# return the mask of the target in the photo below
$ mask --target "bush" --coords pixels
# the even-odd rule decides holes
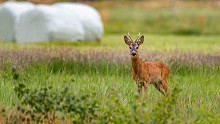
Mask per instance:
[[[40,88],[33,89],[27,88],[25,84],[19,83],[15,83],[18,78],[18,73],[16,72],[16,68],[17,67],[13,66],[12,73],[14,74],[13,79],[14,80],[15,84],[14,90],[18,97],[20,101],[21,102],[17,104],[17,114],[6,119],[8,123],[9,122],[28,122],[26,123],[35,122],[40,123],[45,122],[50,123],[54,123],[56,119],[59,119],[64,120],[68,118],[72,118],[72,122],[91,122],[93,118],[94,118],[98,115],[95,114],[95,110],[97,107],[97,101],[92,99],[91,98],[91,94],[86,93],[82,95],[79,97],[70,93],[70,91],[68,87],[64,87],[62,91],[60,92],[56,89],[49,85],[49,86],[45,85],[45,84]],[[4,114],[5,110],[5,109],[1,110]]]

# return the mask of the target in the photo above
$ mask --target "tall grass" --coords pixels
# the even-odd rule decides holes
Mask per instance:
[[[129,58],[123,59],[113,52],[114,53],[103,53],[96,52],[88,54],[78,53],[78,55],[71,56],[67,50],[65,56],[59,53],[56,57],[53,53],[56,51],[49,51],[35,52],[26,50],[28,51],[22,51],[20,55],[18,50],[12,53],[5,54],[13,56],[6,56],[2,55],[2,64],[0,90],[0,99],[2,104],[13,107],[18,101],[13,89],[14,86],[13,81],[12,66],[16,65],[19,71],[19,81],[31,88],[40,88],[44,84],[51,85],[59,90],[66,86],[72,85],[71,93],[79,95],[86,91],[81,90],[83,89],[91,89],[97,93],[97,99],[103,102],[111,96],[110,92],[112,88],[117,89],[116,97],[122,97],[124,104],[129,104],[134,101],[137,90],[136,86],[132,78],[132,73],[131,64]],[[215,114],[219,113],[219,100],[220,96],[219,92],[220,88],[219,84],[220,78],[219,58],[217,57],[214,63],[211,56],[208,60],[205,56],[200,58],[205,58],[206,62],[202,62],[204,59],[198,59],[193,62],[186,62],[188,58],[180,55],[180,59],[169,59],[169,57],[163,58],[158,60],[167,63],[171,70],[171,74],[169,78],[169,89],[172,90],[177,83],[182,90],[177,101],[177,106],[180,114],[186,119],[195,119],[198,115],[197,111],[201,109],[201,107],[206,106],[204,110]],[[148,98],[147,107],[150,111],[155,107],[153,103],[159,102],[164,96],[153,87],[150,84],[148,92]],[[192,55],[188,54],[186,55],[193,59]],[[195,55],[194,58],[198,58],[200,57]],[[98,59],[102,58],[102,60]]]

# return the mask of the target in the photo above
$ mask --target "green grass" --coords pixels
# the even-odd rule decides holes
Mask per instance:
[[[111,56],[111,51],[115,51],[118,55],[120,52],[129,51],[123,40],[123,35],[105,35],[101,43],[62,43],[58,42],[50,43],[19,44],[11,43],[0,43],[0,50],[13,51],[26,50],[27,54],[31,58],[22,58],[22,62],[13,63],[15,58],[4,59],[4,56],[1,60],[2,70],[1,68],[0,85],[0,100],[3,105],[13,109],[18,101],[13,89],[15,84],[13,82],[12,66],[16,65],[19,71],[19,81],[25,84],[30,88],[40,88],[44,84],[51,85],[59,90],[66,86],[72,85],[71,92],[78,95],[83,94],[82,90],[93,89],[98,95],[97,100],[104,102],[108,99],[112,88],[117,89],[117,97],[122,97],[124,103],[131,104],[135,99],[135,95],[137,91],[136,85],[132,78],[132,73],[131,64],[129,59],[124,62],[101,61],[73,60],[71,59],[51,58],[36,59],[31,57],[28,53],[32,51],[32,49],[39,50],[45,49],[59,52],[61,49],[68,48],[82,52],[106,51]],[[177,109],[185,122],[193,122],[200,114],[197,112],[201,110],[213,114],[219,114],[220,108],[219,109],[220,87],[219,83],[220,81],[220,64],[216,63],[212,65],[208,63],[199,64],[199,60],[190,64],[178,63],[168,63],[172,73],[169,78],[169,89],[172,90],[177,84],[182,90],[178,99]],[[145,41],[139,51],[156,51],[170,53],[189,53],[187,52],[196,53],[195,56],[199,53],[219,55],[220,45],[220,36],[186,36],[164,35],[151,35],[145,34]],[[148,97],[147,108],[150,112],[155,106],[155,103],[159,102],[165,97],[150,84],[148,92]],[[157,59],[161,61],[167,61],[160,58]],[[121,54],[122,56],[127,53],[126,52]],[[202,108],[202,106],[206,106],[208,108]],[[99,55],[98,53],[90,55]],[[130,35],[135,36],[135,33]],[[24,63],[28,60],[27,64]]]
[[[0,104],[13,110],[19,101],[13,89],[15,85],[13,79],[12,66],[16,65],[19,71],[19,82],[26,84],[30,88],[40,88],[43,84],[50,85],[60,90],[65,86],[71,86],[71,94],[81,95],[84,91],[92,90],[97,93],[97,100],[103,102],[110,97],[112,88],[117,90],[116,97],[122,97],[124,104],[131,104],[135,101],[135,97],[137,92],[137,87],[132,78],[132,72],[130,60],[119,62],[119,60],[115,62],[106,60],[100,61],[95,61],[67,59],[61,59],[62,55],[53,58],[47,57],[40,59],[35,59],[34,57],[43,55],[35,55],[31,58],[32,53],[39,54],[31,51],[51,50],[59,52],[64,48],[64,56],[66,48],[76,51],[80,51],[80,53],[106,52],[112,57],[119,55],[123,56],[128,55],[128,48],[124,42],[123,36],[129,32],[134,40],[139,32],[145,36],[145,40],[139,49],[147,54],[152,54],[152,52],[167,53],[171,55],[185,53],[186,57],[190,53],[195,53],[195,57],[201,57],[201,55],[209,54],[217,56],[215,62],[219,60],[220,50],[220,27],[218,23],[220,19],[220,10],[217,8],[176,8],[150,9],[130,6],[112,9],[107,9],[107,16],[103,18],[105,25],[105,34],[101,42],[74,42],[76,43],[64,42],[34,43],[29,43],[21,44],[0,42],[0,64],[1,68],[0,83]],[[172,91],[176,85],[182,90],[177,100],[177,104],[174,110],[179,113],[182,118],[182,123],[194,123],[197,117],[201,116],[200,110],[204,113],[203,118],[207,118],[209,114],[218,116],[220,111],[220,105],[219,101],[220,97],[220,63],[213,63],[205,63],[199,64],[200,60],[190,63],[181,63],[181,60],[174,60],[170,62],[166,62],[166,57],[154,59],[168,63],[171,71],[169,79],[169,89]],[[165,97],[150,84],[148,92],[148,100],[146,108],[148,112],[155,108],[155,103],[160,102]],[[23,54],[28,54],[28,58],[22,58],[22,62],[13,60],[18,58],[23,55],[15,52],[25,50]],[[14,51],[15,59],[1,54],[5,51]],[[148,60],[148,58],[142,58],[140,59]],[[90,55],[100,55],[98,53]],[[141,56],[144,56],[142,51]],[[112,54],[117,52],[117,55]],[[57,52],[51,52],[54,54]]]
[[[172,52],[176,52],[187,53],[189,52],[194,53],[215,54],[219,54],[220,52],[220,36],[198,36],[166,35],[159,35],[141,34],[145,36],[145,40],[143,44],[140,46],[141,50],[146,51]],[[28,43],[24,44],[8,43],[0,42],[0,49],[6,50],[27,49],[39,49],[43,48],[50,49],[58,49],[64,47],[70,48],[74,50],[85,51],[91,50],[100,51],[128,51],[128,49],[125,43],[124,42],[123,36],[128,34],[127,33],[126,31],[125,33],[116,35],[104,35],[102,41],[97,43],[93,42],[77,42],[73,43],[67,42],[61,42],[39,43]],[[134,40],[138,34],[130,33]]]
[[[119,7],[115,9],[107,9],[108,15],[104,21],[106,23],[105,28],[106,33],[111,34],[116,34],[129,31],[137,33],[142,32],[153,34],[171,34],[192,35],[207,35],[220,34],[220,26],[217,24],[220,19],[220,12],[219,8],[198,8],[200,7],[190,8],[177,7],[165,8],[153,9],[141,7],[138,8],[134,6],[128,7]]]
[[[51,61],[44,60],[33,62],[26,67],[21,69],[19,75],[20,75],[19,80],[26,85],[31,88],[35,88],[40,87],[44,84],[51,85],[59,90],[65,86],[72,85],[71,91],[75,94],[82,94],[81,90],[92,89],[99,94],[98,95],[97,100],[105,102],[101,100],[108,98],[110,94],[109,93],[112,88],[117,88],[117,95],[122,96],[125,103],[134,101],[135,95],[137,92],[136,84],[134,82],[132,78],[131,67],[130,63],[119,64],[115,63],[103,62],[92,62],[82,61],[84,62],[76,61],[65,61],[55,59]],[[188,65],[184,66],[181,65],[177,66],[171,66],[171,74],[169,80],[169,89],[172,90],[177,84],[182,91],[178,99],[178,108],[181,114],[185,119],[190,117],[191,119],[195,119],[197,116],[197,109],[198,111],[203,104],[209,107],[206,111],[210,111],[217,114],[219,111],[219,100],[218,102],[220,96],[219,92],[220,88],[219,84],[220,80],[220,70],[219,65],[213,68],[205,65],[196,66],[194,65]],[[13,63],[12,63],[5,66],[5,70],[2,72],[4,77],[1,77],[0,90],[0,96],[1,104],[6,106],[13,107],[18,101],[18,100],[13,90],[14,85],[12,79],[12,72],[11,70]],[[149,110],[154,109],[154,102],[159,102],[164,96],[159,92],[150,84],[148,92],[148,99],[147,106]]]

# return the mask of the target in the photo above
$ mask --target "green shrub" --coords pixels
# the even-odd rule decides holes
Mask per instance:
[[[97,101],[92,99],[91,98],[91,94],[86,93],[82,95],[79,97],[70,93],[70,91],[68,87],[64,87],[62,91],[60,92],[52,87],[53,86],[48,86],[45,84],[40,87],[42,88],[29,89],[31,88],[26,87],[26,85],[22,83],[16,83],[16,81],[14,81],[15,85],[14,90],[18,97],[20,101],[21,102],[17,104],[17,115],[11,116],[5,120],[9,122],[28,122],[26,123],[35,122],[40,123],[45,122],[50,123],[54,123],[56,119],[61,119],[63,120],[67,118],[72,118],[72,122],[91,122],[93,118],[98,115],[95,115],[95,110],[97,107]],[[19,76],[17,72],[16,73],[16,68],[17,67],[13,66],[12,73],[14,73],[13,80],[16,80],[17,80]],[[1,112],[5,112],[4,108]]]

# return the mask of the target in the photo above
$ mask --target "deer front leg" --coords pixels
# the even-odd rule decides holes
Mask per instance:
[[[148,89],[148,85],[149,83],[148,82],[144,82],[145,97],[147,101],[148,99],[147,95]]]
[[[137,82],[138,90],[139,96],[141,96],[142,92],[142,83],[141,82]]]

